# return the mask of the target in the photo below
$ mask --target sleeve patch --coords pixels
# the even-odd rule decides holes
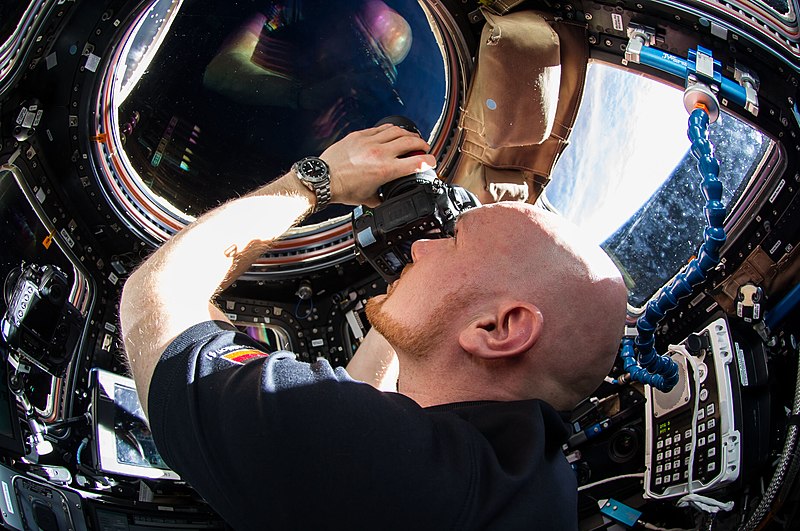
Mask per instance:
[[[228,347],[210,355],[214,357],[227,360],[239,364],[244,364],[255,359],[265,358],[269,356],[269,354],[259,350],[248,347],[234,346],[236,347]]]

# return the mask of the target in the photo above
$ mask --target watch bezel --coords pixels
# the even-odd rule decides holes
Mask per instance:
[[[318,157],[307,157],[302,159],[295,164],[295,170],[299,178],[305,182],[312,184],[318,184],[330,179],[330,169],[327,163],[322,159]],[[310,162],[321,163],[325,170],[323,174],[319,175],[315,175],[307,173],[304,170],[303,165]]]

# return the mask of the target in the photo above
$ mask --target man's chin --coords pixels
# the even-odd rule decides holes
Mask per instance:
[[[368,300],[365,309],[367,318],[372,326],[395,348],[399,348],[398,342],[402,343],[404,334],[408,331],[402,330],[402,326],[391,317],[386,314],[383,307],[385,303],[388,299],[388,295],[378,295]]]
[[[380,313],[384,304],[388,297],[386,294],[381,294],[368,299],[365,306],[365,310],[367,318],[371,325],[375,327],[375,323],[382,320]]]

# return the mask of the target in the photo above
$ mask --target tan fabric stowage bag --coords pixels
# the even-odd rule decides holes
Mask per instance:
[[[462,135],[460,147],[462,154],[450,180],[469,189],[484,203],[506,200],[535,201],[548,181],[554,163],[566,144],[581,98],[586,69],[587,48],[583,26],[553,20],[549,15],[527,10],[498,15],[484,8],[486,23],[482,32],[476,67],[459,124]]]

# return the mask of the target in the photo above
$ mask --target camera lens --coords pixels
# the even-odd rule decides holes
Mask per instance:
[[[64,299],[64,289],[62,285],[54,283],[47,287],[47,294],[48,300],[55,304],[60,304]]]
[[[13,269],[8,273],[4,282],[4,298],[6,307],[9,307],[13,296],[13,292],[18,280],[22,273],[22,267],[18,267]]]
[[[415,123],[407,117],[399,115],[392,115],[384,118],[375,124],[376,127],[385,124],[390,124],[395,125],[421,136],[421,135]]]
[[[418,186],[427,186],[432,184],[438,179],[432,169],[426,171],[417,173],[396,179],[387,183],[381,187],[380,192],[382,194],[384,201],[413,189]]]
[[[621,463],[627,462],[635,456],[639,448],[639,437],[636,431],[631,428],[624,428],[613,435],[609,443],[609,456],[614,462]]]

